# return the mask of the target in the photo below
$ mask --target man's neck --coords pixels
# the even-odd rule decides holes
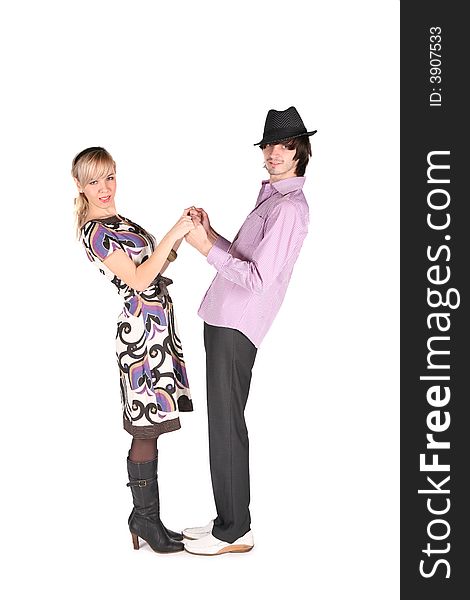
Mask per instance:
[[[290,174],[292,175],[283,176],[281,175],[277,176],[275,175],[270,177],[269,182],[272,183],[295,177],[297,177],[297,175],[295,174]]]

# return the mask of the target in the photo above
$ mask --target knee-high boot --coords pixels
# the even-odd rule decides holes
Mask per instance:
[[[177,532],[173,531],[165,526],[162,521],[162,523],[163,527],[170,538],[177,541],[181,541],[183,540],[183,536],[181,532]],[[157,484],[157,498],[159,497],[158,486],[158,452],[157,450],[157,455],[154,460],[156,461],[155,470],[155,476],[157,481],[156,486]],[[158,509],[160,508],[158,502]],[[132,516],[132,512],[131,515],[129,518],[133,517]],[[158,514],[158,517],[160,517],[160,514]],[[152,462],[154,461],[149,461]]]
[[[127,459],[129,481],[127,485],[131,488],[134,506],[128,521],[135,549],[139,549],[139,537],[145,540],[155,552],[167,553],[180,551],[184,549],[183,543],[170,537],[160,519],[159,512],[159,500],[157,476],[157,459],[142,463],[135,463]]]

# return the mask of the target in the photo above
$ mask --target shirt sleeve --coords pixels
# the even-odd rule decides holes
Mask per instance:
[[[232,243],[223,237],[223,236],[219,235],[215,243],[216,246],[222,250],[226,252],[227,252],[231,244]]]
[[[108,228],[102,224],[97,222],[91,222],[88,229],[84,232],[83,240],[88,256],[92,261],[96,260],[103,261],[113,252],[118,249],[123,249],[122,245],[114,231]]]
[[[253,253],[252,260],[242,260],[234,257],[216,243],[211,249],[207,257],[208,262],[213,265],[224,278],[255,293],[260,293],[269,288],[282,271],[287,262],[299,253],[302,244],[307,232],[307,228],[295,206],[290,201],[286,200],[279,204],[267,218],[263,238]]]

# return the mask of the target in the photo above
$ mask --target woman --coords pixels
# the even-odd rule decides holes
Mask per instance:
[[[129,525],[135,550],[139,548],[139,536],[158,552],[175,552],[183,550],[182,535],[167,529],[160,520],[157,472],[157,439],[160,434],[180,428],[179,411],[192,411],[192,405],[183,356],[171,299],[166,288],[172,281],[160,275],[176,257],[176,252],[183,238],[194,226],[187,210],[157,245],[155,238],[143,228],[118,214],[115,207],[116,167],[111,155],[102,147],[90,147],[76,155],[72,164],[72,175],[77,186],[79,194],[75,201],[78,237],[84,245],[88,257],[116,287],[124,302],[123,310],[118,318],[116,338],[124,427],[133,437],[127,462],[130,487],[132,491],[134,508],[129,518]]]

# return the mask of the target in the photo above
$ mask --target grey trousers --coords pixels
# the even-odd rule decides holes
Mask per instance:
[[[250,530],[250,515],[249,511],[250,493],[249,468],[249,442],[244,413],[249,391],[253,366],[257,351],[256,347],[244,334],[234,329],[212,326],[204,322],[204,340],[206,352],[206,367],[210,464],[213,490],[217,513],[212,533],[216,538],[231,543]]]

